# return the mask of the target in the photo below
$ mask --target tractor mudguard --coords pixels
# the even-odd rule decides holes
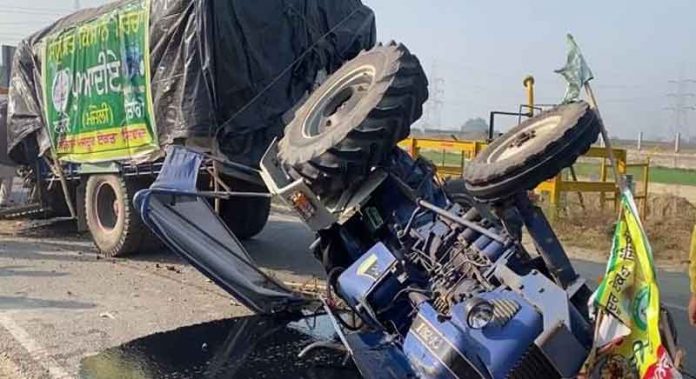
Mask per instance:
[[[215,213],[206,198],[212,195],[196,190],[197,176],[204,157],[200,154],[175,145],[167,148],[167,157],[158,178],[150,188],[137,193],[134,202],[144,222],[170,249],[184,258],[205,275],[232,295],[244,305],[259,314],[268,314],[296,310],[305,303],[305,299],[261,271],[240,242]]]

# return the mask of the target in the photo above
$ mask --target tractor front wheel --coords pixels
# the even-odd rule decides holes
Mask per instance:
[[[579,102],[559,106],[525,121],[494,141],[480,154],[466,166],[463,177],[468,193],[480,201],[493,202],[505,199],[520,192],[533,189],[540,183],[558,174],[562,169],[570,166],[582,155],[586,152],[597,139],[600,131],[600,121],[596,113],[587,103]]]

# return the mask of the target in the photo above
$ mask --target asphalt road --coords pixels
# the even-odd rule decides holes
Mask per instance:
[[[249,314],[247,310],[197,271],[168,252],[148,252],[128,259],[112,260],[100,258],[87,240],[66,232],[66,237],[40,238],[0,237],[0,353],[0,378],[10,376],[4,372],[21,372],[25,378],[71,378],[75,376],[82,358],[140,337],[189,325]],[[313,238],[304,226],[289,216],[277,214],[257,239],[246,244],[250,254],[261,264],[283,280],[306,281],[322,270],[306,250]]]
[[[66,233],[53,238],[0,237],[0,378],[70,378],[76,375],[81,360],[100,351],[146,335],[219,319],[249,314],[250,313],[195,270],[168,253],[148,252],[127,260],[100,260],[87,240]],[[306,281],[321,274],[321,269],[306,249],[312,241],[312,234],[292,217],[278,213],[257,239],[246,244],[250,252],[258,262],[283,280]],[[687,325],[685,307],[688,297],[688,278],[683,274],[660,272],[663,301],[675,316],[683,346],[696,354],[696,330]],[[599,277],[604,269],[603,265],[589,262],[576,262],[576,267],[581,274],[590,279]],[[696,366],[691,364],[688,370],[695,372]]]

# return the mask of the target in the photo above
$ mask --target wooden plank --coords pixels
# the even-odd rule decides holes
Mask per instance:
[[[597,147],[591,147],[587,153],[583,155],[583,157],[590,158],[608,158],[608,152],[605,148]],[[613,149],[615,155],[617,159],[625,158],[625,150],[619,149]]]
[[[416,139],[410,138],[400,142],[399,146],[405,149],[414,146],[419,149],[441,150],[460,153],[462,151],[471,153],[471,156],[474,156],[484,148],[487,144],[481,141],[463,141],[424,139]]]
[[[560,191],[585,192],[612,192],[612,193],[616,191],[616,184],[612,182],[592,182],[581,181],[577,182],[560,182]]]

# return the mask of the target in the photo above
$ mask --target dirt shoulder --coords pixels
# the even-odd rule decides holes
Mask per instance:
[[[696,219],[696,207],[685,198],[668,194],[654,194],[648,199],[647,214],[643,215],[643,224],[652,248],[655,262],[658,267],[672,271],[687,271],[690,261],[689,255],[692,233]],[[603,209],[595,197],[585,195],[584,208],[578,203],[576,194],[567,194],[567,202],[552,223],[554,230],[567,249],[572,258],[584,259],[605,263],[610,253],[615,224],[618,216],[612,205],[608,202]]]
[[[2,352],[4,353],[0,353],[0,378],[7,378],[24,379],[26,378],[15,364],[10,358],[6,352]]]

